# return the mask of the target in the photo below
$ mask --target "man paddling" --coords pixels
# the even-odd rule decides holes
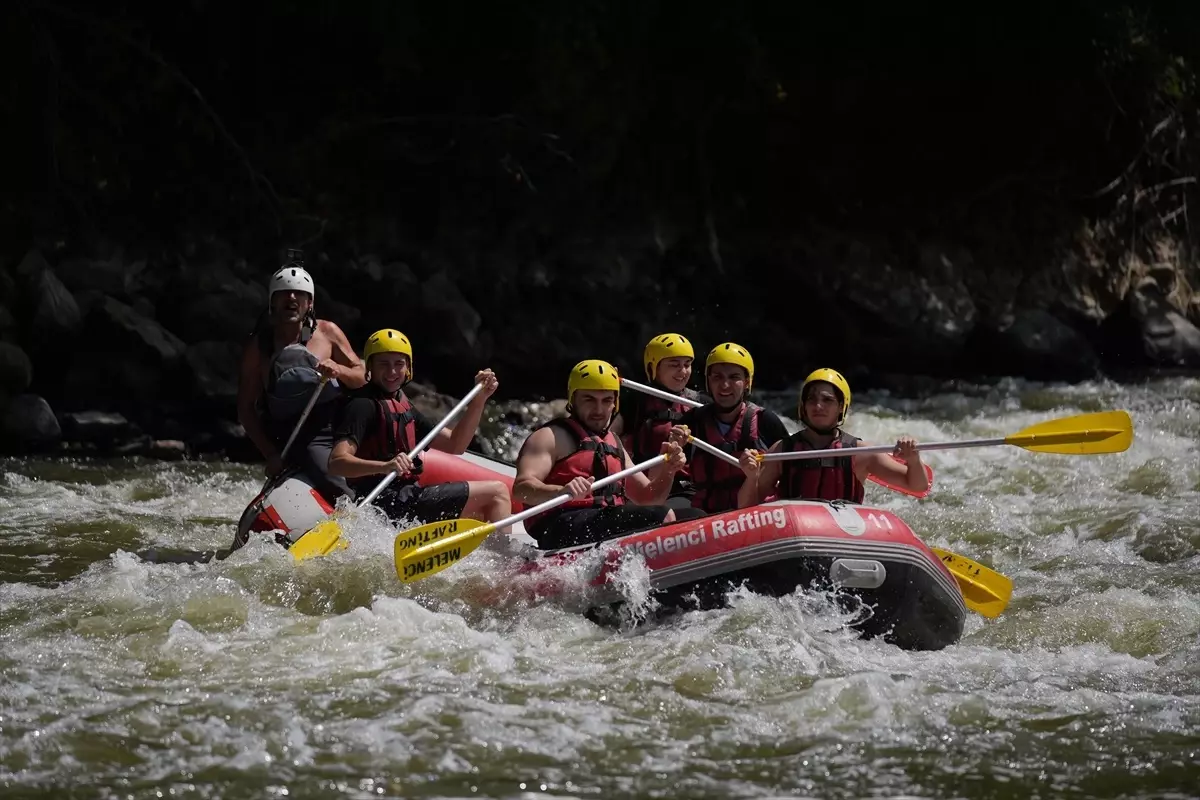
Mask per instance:
[[[402,389],[413,377],[413,350],[407,337],[396,329],[382,329],[368,338],[364,351],[369,383],[348,402],[339,417],[328,467],[331,474],[345,478],[360,498],[370,493],[381,476],[393,471],[398,475],[374,501],[392,520],[415,519],[423,523],[466,517],[491,522],[511,514],[511,500],[508,488],[502,481],[456,481],[426,486],[417,484],[423,466],[419,455],[410,459],[409,453],[434,427],[413,405]],[[498,389],[498,381],[490,368],[478,372],[475,381],[484,387],[466,407],[458,424],[442,428],[429,446],[456,455],[465,452],[478,427],[487,399]]]
[[[268,310],[246,342],[241,361],[237,402],[239,423],[266,460],[266,475],[276,477],[286,467],[279,455],[323,377],[329,379],[289,449],[287,466],[303,469],[330,505],[349,491],[344,481],[327,475],[327,464],[332,445],[332,424],[336,403],[342,388],[357,389],[365,384],[365,368],[341,329],[335,323],[314,317],[315,284],[294,251],[288,253],[294,260],[276,270],[268,285]]]
[[[747,401],[753,386],[754,362],[748,351],[736,343],[728,342],[714,347],[707,356],[705,364],[706,385],[713,402],[687,411],[670,433],[671,441],[683,445],[690,434],[729,454],[744,459],[747,452],[764,450],[787,436],[787,431],[781,419],[773,412]],[[691,505],[710,514],[748,506],[757,502],[756,480],[748,477],[743,470],[693,446],[689,454],[692,480],[696,491]]]
[[[682,403],[665,400],[628,389],[622,389],[618,412],[612,426],[612,432],[619,436],[635,462],[641,462],[661,452],[661,446],[668,439],[672,426],[680,421],[689,407]],[[699,395],[688,386],[693,371],[694,351],[692,344],[679,333],[667,333],[653,337],[644,348],[643,361],[646,375],[652,387],[689,399],[696,399]],[[673,508],[689,508],[695,491],[686,465],[676,473],[666,505]]]
[[[673,510],[663,505],[671,489],[674,476],[686,463],[680,445],[664,442],[659,451],[667,456],[661,464],[605,487],[599,494],[592,494],[593,482],[635,465],[611,426],[619,408],[620,379],[614,367],[607,362],[593,359],[579,362],[571,371],[567,385],[568,416],[551,420],[533,431],[523,444],[517,460],[513,496],[527,505],[542,503],[567,492],[571,498],[568,502],[529,518],[526,528],[542,549],[552,550],[593,543],[671,522],[677,518]]]
[[[782,499],[843,500],[861,504],[864,499],[864,483],[871,474],[886,484],[903,487],[915,494],[924,493],[930,486],[915,438],[905,436],[898,439],[894,453],[904,464],[885,453],[816,459],[760,462],[753,453],[745,454],[741,460],[748,482],[757,486],[756,503],[773,494]],[[822,368],[811,372],[802,384],[798,407],[799,418],[804,427],[773,445],[768,452],[853,448],[867,445],[862,440],[841,430],[850,409],[851,390],[845,378],[834,369]]]

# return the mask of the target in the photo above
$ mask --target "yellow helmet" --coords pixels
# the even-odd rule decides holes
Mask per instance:
[[[739,366],[745,369],[748,374],[745,394],[750,395],[754,374],[754,362],[748,351],[744,347],[732,342],[727,342],[718,345],[711,350],[706,358],[705,367],[706,385],[708,371],[712,365],[724,363]]]
[[[413,374],[413,353],[410,341],[402,332],[394,329],[382,329],[372,334],[368,339],[364,351],[364,361],[368,361],[374,355],[384,353],[398,353],[406,355],[409,362],[408,377],[411,381]]]
[[[573,367],[568,380],[567,391],[568,407],[572,404],[575,392],[579,390],[604,391],[616,391],[618,400],[613,412],[619,408],[620,381],[618,372],[615,367],[606,361],[595,359],[589,359],[580,362]]]
[[[830,368],[819,368],[808,375],[802,385],[800,393],[799,410],[799,416],[803,422],[804,416],[803,408],[807,390],[810,384],[817,382],[827,382],[834,386],[841,396],[842,406],[837,425],[842,425],[848,414],[851,401],[851,391],[848,382],[841,373]]]
[[[643,361],[645,365],[647,378],[652,382],[656,379],[656,370],[659,362],[665,359],[679,357],[694,358],[694,351],[690,341],[680,334],[674,333],[667,333],[655,337],[645,346]]]

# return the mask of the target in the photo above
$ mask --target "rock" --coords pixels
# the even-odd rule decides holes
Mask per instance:
[[[1140,334],[1145,356],[1155,366],[1200,367],[1200,330],[1168,303],[1160,286],[1152,281],[1144,281],[1130,294],[1130,309],[1132,317],[1140,326]]]
[[[49,357],[59,356],[63,337],[77,332],[81,328],[82,315],[74,298],[36,248],[28,252],[16,270],[20,285],[19,290],[10,296],[18,296],[18,304],[12,307],[19,321],[24,323],[30,335],[27,341],[30,350],[36,357],[44,353]]]
[[[359,326],[362,315],[358,308],[338,301],[326,290],[319,285],[316,288],[316,299],[314,308],[317,318],[332,321],[340,327],[350,340],[356,352],[361,349],[362,343],[358,339],[363,339],[370,334],[359,331]]]
[[[97,408],[122,413],[153,434],[155,425],[174,408],[194,406],[195,402],[186,390],[190,383],[181,367],[186,345],[159,324],[142,316],[124,303],[106,296],[93,305],[85,321],[83,346],[73,349],[71,359],[62,379],[60,403],[65,410],[77,411]]]
[[[185,364],[190,373],[196,396],[203,399],[211,409],[230,419],[235,415],[242,347],[234,342],[218,341],[203,341],[188,346],[185,353]]]
[[[59,416],[63,437],[67,441],[88,444],[102,450],[108,450],[137,439],[143,435],[140,429],[119,413],[91,410],[79,412],[67,412]]]
[[[11,300],[17,297],[17,286],[16,282],[8,270],[4,267],[3,262],[0,262],[0,299]]]
[[[0,303],[0,339],[7,338],[14,336],[18,326],[16,318],[8,308],[4,305]],[[13,295],[4,295],[10,297]]]
[[[32,380],[32,364],[29,358],[21,348],[10,342],[0,341],[0,394],[5,394],[11,396],[19,395],[27,390]]]
[[[410,398],[414,407],[433,422],[442,419],[453,407],[458,402],[457,398],[437,392],[435,387],[430,384],[411,382],[404,389],[406,395]]]
[[[187,448],[184,442],[177,440],[155,440],[150,443],[144,454],[151,458],[174,461],[186,458],[187,454]]]
[[[88,258],[78,258],[66,259],[57,265],[55,271],[64,284],[74,293],[85,291],[97,291],[101,293],[123,298],[129,294],[131,284],[146,267],[146,259],[141,259],[127,264],[123,253],[118,251],[111,257],[106,259]]]
[[[368,254],[358,258],[339,264],[334,272],[336,276],[336,285],[340,294],[357,299],[365,299],[378,296],[386,289],[383,278],[384,269],[378,257],[373,254]]]
[[[130,304],[132,309],[140,315],[148,319],[156,319],[156,306],[148,299],[141,296],[132,297]]]
[[[130,456],[145,455],[151,446],[152,438],[146,435],[142,435],[115,445],[109,452],[109,454],[119,456]]]
[[[254,329],[256,324],[266,309],[257,292],[223,289],[212,293],[199,295],[182,301],[182,309],[179,313],[170,315],[166,322],[168,328],[185,342],[246,338]]]
[[[128,350],[162,365],[171,364],[181,358],[186,349],[184,342],[158,323],[141,315],[129,306],[107,296],[102,302],[94,306],[88,318],[87,333],[105,337],[106,342]]]
[[[215,419],[187,439],[189,451],[198,454],[224,453],[230,460],[242,462],[262,462],[262,456],[246,435],[241,425],[224,419]]]
[[[1107,242],[1112,239],[1112,232],[1102,225],[1095,228],[1087,227],[1077,232],[1070,246],[1063,253],[1058,269],[1061,279],[1056,292],[1058,301],[1071,312],[1081,318],[1100,324],[1118,309],[1129,291],[1131,276],[1136,269],[1135,258],[1128,253],[1115,257],[1109,254]]]
[[[962,370],[969,373],[979,368],[981,362],[987,364],[987,372],[1024,376],[1038,380],[1074,382],[1096,378],[1100,371],[1100,360],[1085,336],[1048,312],[1040,309],[1024,309],[1016,312],[1008,325],[997,331],[980,328],[967,351],[967,360]]]
[[[464,349],[469,352],[478,348],[482,318],[460,291],[446,272],[437,272],[421,285],[421,304],[426,312],[442,322],[437,334],[429,344],[435,355],[461,355]]]
[[[17,265],[16,272],[17,276],[29,281],[45,270],[50,269],[50,265],[45,259],[40,250],[34,248],[27,251],[21,262]]]
[[[30,328],[33,340],[48,343],[50,350],[58,352],[58,337],[69,336],[81,330],[82,314],[74,298],[52,270],[48,268],[43,270],[32,279],[31,288],[33,314]]]
[[[30,394],[23,394],[15,397],[6,405],[0,427],[0,450],[13,453],[26,453],[47,451],[55,448],[61,439],[61,429],[53,411],[47,402],[41,396]]]

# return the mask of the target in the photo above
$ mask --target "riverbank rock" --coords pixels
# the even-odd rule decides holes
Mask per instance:
[[[18,328],[18,324],[15,316],[4,303],[0,302],[0,339],[4,339],[14,337]],[[12,294],[6,294],[5,297],[12,297]]]
[[[38,382],[38,386],[53,387],[55,403],[65,411],[105,410],[119,413],[150,435],[157,436],[165,420],[189,417],[200,404],[190,391],[191,382],[181,363],[186,345],[162,326],[114,298],[102,296],[91,303],[81,337],[69,351],[55,373]]]
[[[29,335],[28,340],[36,345],[32,349],[39,352],[44,352],[53,357],[61,353],[64,343],[82,328],[82,314],[75,298],[40,255],[33,250],[23,262],[18,272],[25,277],[25,296]]]
[[[185,459],[188,454],[186,445],[183,441],[175,440],[153,440],[147,447],[144,454],[147,457],[161,460],[176,461]]]
[[[212,413],[216,413],[229,420],[236,419],[236,406],[242,346],[231,341],[203,341],[187,346],[184,356],[185,364],[196,400]]]
[[[1024,309],[1017,312],[998,330],[983,325],[977,332],[969,349],[993,372],[1031,378],[1036,380],[1073,382],[1099,377],[1102,363],[1086,336],[1047,311],[1039,309]]]
[[[11,453],[22,454],[50,451],[56,448],[61,438],[61,429],[53,411],[44,398],[33,394],[22,394],[11,399],[3,409],[3,417],[0,423],[0,450]]]
[[[26,353],[20,347],[10,342],[0,340],[0,395],[14,396],[24,393],[32,382],[33,370],[32,363]]]
[[[139,440],[144,436],[141,430],[119,413],[91,410],[79,412],[67,412],[60,415],[60,422],[63,439],[69,442],[90,446],[106,452]]]
[[[1130,308],[1133,319],[1138,325],[1145,356],[1155,366],[1200,368],[1200,330],[1169,303],[1162,289],[1156,282],[1148,281],[1138,286],[1130,295]]]

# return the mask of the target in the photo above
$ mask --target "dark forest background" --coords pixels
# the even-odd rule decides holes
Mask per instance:
[[[266,305],[265,281],[290,247],[300,247],[318,284],[317,312],[343,325],[356,347],[377,327],[401,327],[415,340],[417,372],[444,391],[461,392],[482,365],[497,369],[505,397],[559,396],[568,367],[583,357],[605,357],[635,374],[644,341],[668,329],[688,334],[701,352],[730,338],[749,347],[759,363],[759,386],[785,387],[817,366],[835,366],[865,388],[898,373],[971,378],[1005,375],[1071,381],[1106,375],[1134,379],[1152,369],[1200,368],[1200,297],[1191,220],[1198,164],[1195,66],[1200,58],[1200,2],[880,3],[463,2],[47,2],[11,0],[0,11],[0,107],[4,114],[0,208],[0,405],[8,405],[10,438],[29,427],[35,396],[58,417],[90,409],[120,413],[154,435],[196,440],[231,422],[239,345]]]

